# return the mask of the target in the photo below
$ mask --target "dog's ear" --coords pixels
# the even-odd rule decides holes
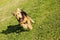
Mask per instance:
[[[17,7],[16,11],[20,11],[19,7],[18,9]]]
[[[21,11],[18,7],[15,12],[21,12]]]
[[[21,10],[22,15],[27,16],[27,13],[25,11]]]

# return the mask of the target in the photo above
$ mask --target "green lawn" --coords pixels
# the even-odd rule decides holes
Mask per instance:
[[[60,40],[60,0],[1,0],[0,3],[0,40]],[[35,22],[36,23],[32,24],[33,28],[31,31],[25,31],[20,29],[22,28],[20,28],[16,19],[13,15],[12,17],[12,12],[17,8],[18,8],[22,9],[27,12],[27,13]]]

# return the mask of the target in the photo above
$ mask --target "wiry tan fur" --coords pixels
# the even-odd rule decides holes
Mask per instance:
[[[19,23],[23,28],[27,30],[32,30],[32,25],[31,25],[31,21],[33,23],[35,22],[26,14],[27,13],[19,9],[18,7],[16,10],[13,14],[16,18],[18,20]],[[24,13],[25,13],[25,14]],[[22,15],[23,14],[23,15]],[[26,14],[26,15],[25,14]]]

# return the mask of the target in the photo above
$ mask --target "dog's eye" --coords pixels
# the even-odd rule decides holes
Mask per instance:
[[[18,14],[19,14],[19,13],[18,12]]]
[[[19,16],[19,13],[18,14]]]

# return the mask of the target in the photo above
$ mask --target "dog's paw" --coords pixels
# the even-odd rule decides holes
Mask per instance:
[[[34,23],[36,22],[32,20],[32,23]]]

